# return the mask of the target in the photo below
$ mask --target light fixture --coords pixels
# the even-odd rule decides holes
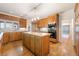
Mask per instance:
[[[36,21],[39,20],[39,17],[34,17],[36,18],[32,18],[32,21]]]
[[[37,20],[39,20],[39,17],[37,17]]]
[[[33,19],[32,20],[33,22]]]
[[[38,20],[36,19],[38,18],[34,18],[34,21]]]

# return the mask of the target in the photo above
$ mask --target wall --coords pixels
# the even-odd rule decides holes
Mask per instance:
[[[75,8],[75,36],[74,34],[75,40],[75,49],[78,56],[79,56],[79,3],[76,3]]]
[[[61,29],[62,31],[61,27],[63,27],[60,25],[65,24],[69,24],[70,26],[70,35],[72,40],[74,40],[74,20],[75,16],[74,13],[74,9],[72,9],[59,13],[59,24],[60,22],[59,27],[59,31],[60,35],[62,32]],[[61,42],[62,37],[61,39],[61,35],[59,37]]]

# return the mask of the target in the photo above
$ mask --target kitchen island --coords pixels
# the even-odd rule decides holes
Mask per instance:
[[[49,40],[50,42],[49,38],[49,34],[47,33],[33,32],[24,32],[23,35],[23,45],[27,48],[33,53],[38,56],[43,56],[48,54],[49,52]]]

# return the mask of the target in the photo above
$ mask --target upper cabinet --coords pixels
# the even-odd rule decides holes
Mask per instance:
[[[3,19],[11,21],[18,21],[19,19],[19,17],[9,15],[0,13],[0,19]]]
[[[26,28],[27,24],[26,26],[27,23],[27,20],[22,18],[20,18],[19,23],[21,28]]]
[[[21,17],[17,16],[16,16],[5,14],[0,13],[0,20],[13,21],[15,21],[20,24],[18,25],[22,28],[26,28],[27,22],[27,20]]]
[[[47,18],[42,19],[38,21],[37,20],[37,25],[39,28],[48,26],[49,23],[56,23],[58,17],[56,13],[55,15],[48,16]]]

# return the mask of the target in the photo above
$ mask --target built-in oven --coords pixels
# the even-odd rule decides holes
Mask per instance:
[[[57,39],[56,38],[56,24],[48,24],[48,33],[50,33],[50,37],[53,38]]]

